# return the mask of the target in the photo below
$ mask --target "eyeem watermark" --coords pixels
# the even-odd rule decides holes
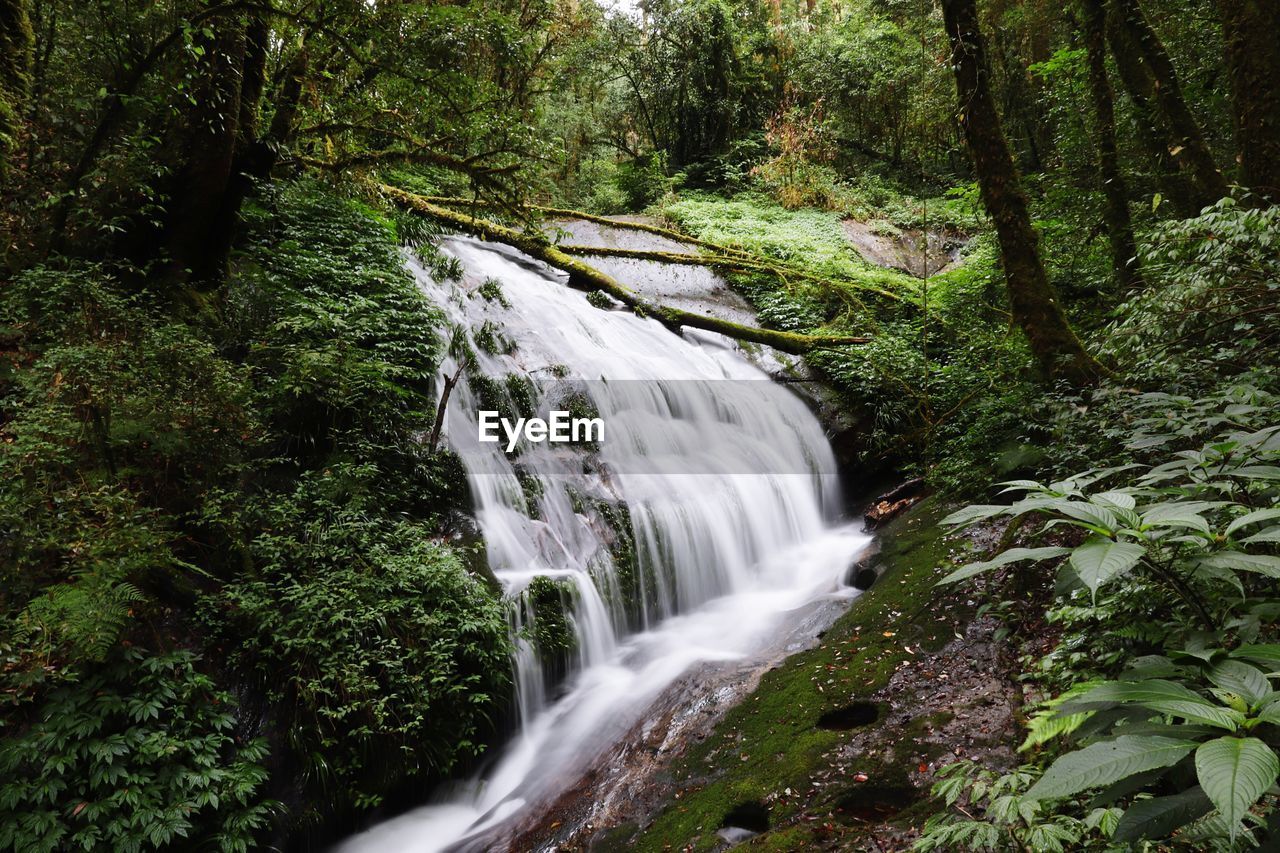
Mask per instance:
[[[506,453],[512,452],[521,436],[529,443],[541,443],[545,442],[562,443],[598,442],[604,441],[604,421],[599,418],[573,417],[569,411],[552,410],[549,419],[537,418],[518,418],[513,422],[509,419],[500,417],[500,412],[493,410],[479,410],[478,415],[478,440],[482,443],[498,443],[501,439],[498,432],[500,427],[506,438]]]

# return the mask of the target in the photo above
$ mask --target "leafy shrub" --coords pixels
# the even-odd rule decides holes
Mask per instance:
[[[35,268],[18,276],[0,299],[0,317],[16,334],[16,369],[0,387],[8,417],[0,427],[0,635],[19,652],[1,677],[14,697],[29,698],[28,691],[47,678],[72,677],[75,662],[101,662],[130,626],[136,613],[149,611],[140,587],[182,582],[186,571],[173,547],[181,514],[199,507],[212,486],[232,480],[229,470],[256,429],[242,372],[225,361],[189,326],[170,321],[141,295],[127,295],[119,273],[92,264],[65,269]]]
[[[496,302],[504,308],[510,308],[511,304],[504,294],[502,282],[495,278],[488,278],[476,289],[475,294],[490,302]]]
[[[508,672],[507,620],[503,606],[481,581],[470,574],[456,553],[431,541],[428,527],[369,516],[327,493],[326,476],[308,475],[297,492],[270,507],[270,523],[251,545],[255,573],[231,584],[205,604],[207,617],[228,648],[230,663],[261,691],[284,727],[311,783],[336,801],[372,804],[394,780],[419,773],[442,773],[481,749],[489,710],[504,693]]]
[[[1245,206],[1227,197],[1197,218],[1170,221],[1153,230],[1140,250],[1144,273],[1152,285],[1115,311],[1116,318],[1105,331],[1106,346],[1118,361],[1131,366],[1135,375],[1147,381],[1185,385],[1188,373],[1209,381],[1274,361],[1280,341],[1280,208]]]
[[[671,187],[672,183],[667,176],[667,161],[664,153],[658,152],[617,164],[614,171],[613,183],[621,197],[623,209],[628,212],[638,212],[644,210],[661,199]]]
[[[833,156],[831,143],[824,131],[821,103],[806,108],[789,99],[766,123],[766,140],[774,156],[759,164],[753,171],[766,188],[770,189],[783,207],[792,210],[808,206],[830,208],[834,200],[835,173],[827,165]]]
[[[940,768],[933,793],[949,808],[962,801],[975,811],[980,810],[982,818],[958,817],[947,814],[935,815],[926,822],[922,836],[913,849],[919,853],[958,850],[992,850],[1015,849],[1054,853],[1082,849],[1088,841],[1105,840],[1111,836],[1120,817],[1120,809],[1099,807],[1091,810],[1082,818],[1046,812],[1041,803],[1027,795],[1027,787],[1037,778],[1034,769],[1020,768],[1006,774],[998,774],[972,762],[958,762]]]
[[[231,314],[228,331],[235,340],[257,340],[244,356],[258,381],[257,402],[272,433],[276,451],[313,462],[331,452],[391,455],[390,463],[413,444],[410,434],[428,424],[434,400],[430,387],[441,352],[440,313],[427,302],[404,267],[393,227],[375,212],[357,207],[304,181],[267,200],[275,210],[271,220],[255,223],[255,243],[249,248],[253,260],[234,278],[228,298]]]
[[[262,763],[266,756],[265,741],[236,734],[233,700],[196,669],[197,657],[186,651],[152,656],[132,648],[115,653],[108,664],[83,681],[58,687],[33,710],[30,726],[8,735],[0,745],[0,849],[19,851],[185,849],[203,845],[230,851],[246,851],[255,846],[255,833],[267,825],[275,806],[260,795],[267,775]]]
[[[1064,559],[1058,571],[1058,590],[1067,603],[1058,613],[1101,609],[1126,620],[1113,627],[1131,642],[1125,654],[1093,657],[1092,670],[1075,673],[1075,684],[1033,719],[1028,748],[1066,737],[1080,747],[1057,758],[1022,797],[1068,814],[1080,793],[1104,788],[1090,805],[1109,806],[1124,799],[1131,801],[1114,827],[1114,841],[1129,843],[1177,834],[1218,845],[1249,835],[1262,822],[1253,810],[1274,811],[1271,792],[1280,772],[1280,694],[1272,680],[1280,677],[1280,644],[1273,642],[1280,601],[1274,581],[1280,577],[1280,463],[1280,425],[1274,425],[1275,398],[1256,389],[1239,387],[1200,401],[1148,393],[1133,404],[1128,445],[1135,462],[1086,472],[1051,484],[1017,480],[1003,485],[1025,495],[1011,505],[972,506],[949,517],[955,525],[996,517],[1048,519],[1038,536],[1056,539],[1052,544],[1014,548],[955,570],[942,581],[949,584],[1014,563]],[[922,850],[953,835],[956,819],[940,819]],[[1085,630],[1094,635],[1109,623],[1093,620]],[[1078,536],[1061,538],[1063,528],[1076,528]],[[989,804],[986,816],[1000,821]]]
[[[460,554],[435,543],[436,520],[467,505],[465,480],[456,456],[424,447],[422,437],[433,421],[440,319],[404,268],[401,245],[431,238],[314,182],[272,186],[251,205],[231,279],[201,315],[181,314],[157,294],[145,270],[54,260],[0,288],[0,404],[0,699],[8,722],[67,712],[43,725],[75,725],[86,687],[110,676],[102,695],[132,695],[122,685],[152,663],[123,651],[142,639],[188,643],[197,614],[208,630],[195,635],[207,660],[218,661],[220,679],[237,684],[242,709],[209,703],[218,695],[177,662],[156,677],[165,714],[196,726],[213,725],[212,711],[266,719],[273,778],[253,778],[281,798],[303,798],[295,817],[369,802],[405,773],[442,771],[477,749],[487,716],[503,695],[507,666],[507,622],[495,590],[468,575]],[[166,813],[97,791],[91,756],[55,768],[67,790],[94,789],[79,812],[44,799],[32,814],[53,810],[58,821],[26,824],[18,846],[54,831],[104,849],[131,849],[134,835],[174,847],[179,829],[195,844],[243,845],[268,812],[219,840],[216,825],[235,797],[213,786],[222,807],[161,800]],[[263,757],[243,744],[237,750],[208,735],[209,764],[229,772]],[[28,748],[21,727],[4,728],[0,751]],[[13,809],[35,803],[16,787]],[[15,779],[44,771],[24,763]],[[81,835],[84,813],[99,827]],[[296,785],[302,769],[318,784]],[[173,821],[176,808],[192,828]]]

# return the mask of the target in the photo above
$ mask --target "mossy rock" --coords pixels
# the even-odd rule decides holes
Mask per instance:
[[[791,820],[818,807],[824,812],[839,809],[855,821],[862,812],[884,818],[911,810],[922,797],[900,761],[861,763],[872,782],[867,786],[850,778],[848,786],[832,786],[810,796],[813,774],[826,769],[830,754],[857,733],[875,732],[883,723],[885,709],[875,697],[915,648],[940,649],[951,639],[957,614],[951,606],[935,607],[937,568],[947,560],[944,532],[937,523],[945,511],[930,499],[886,527],[879,537],[880,552],[872,560],[881,569],[879,581],[824,633],[819,645],[794,655],[764,675],[755,691],[729,711],[705,740],[693,744],[670,766],[668,782],[674,798],[643,828],[632,833],[627,842],[637,850],[716,850],[725,843],[717,834],[728,814],[745,801],[768,804],[770,829],[748,841],[750,849],[807,850],[822,842],[822,824],[791,824]],[[869,706],[876,711],[875,718],[849,727],[819,725],[819,720],[844,708]],[[921,719],[911,725],[936,725],[941,721]]]

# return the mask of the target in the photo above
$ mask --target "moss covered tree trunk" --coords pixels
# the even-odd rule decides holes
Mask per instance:
[[[1083,0],[1084,30],[1088,62],[1090,87],[1095,113],[1099,174],[1105,201],[1104,212],[1116,280],[1126,288],[1138,287],[1142,283],[1129,208],[1127,187],[1120,170],[1115,125],[1114,98],[1106,67],[1105,10],[1102,0]]]
[[[1232,102],[1243,183],[1271,203],[1280,203],[1280,0],[1217,0],[1222,20],[1232,93]]]
[[[1161,40],[1148,21],[1137,0],[1108,0],[1115,26],[1128,36],[1128,44],[1135,48],[1134,56],[1123,55],[1127,50],[1117,51],[1117,60],[1138,58],[1151,78],[1155,102],[1172,134],[1171,153],[1194,182],[1200,206],[1215,202],[1230,192],[1227,181],[1217,165],[1201,128],[1188,107],[1174,66]]]
[[[30,71],[34,41],[27,0],[0,0],[0,178],[6,173],[11,153],[16,144],[18,129],[25,109],[30,83]]]
[[[192,95],[193,103],[177,142],[179,161],[168,211],[166,245],[174,278],[205,288],[221,279],[229,250],[234,212],[230,197],[233,189],[233,168],[240,138],[239,128],[246,53],[246,32],[244,22],[234,16],[215,20],[211,36],[200,39],[204,51]]]
[[[1169,136],[1154,102],[1154,85],[1127,30],[1119,26],[1114,15],[1108,13],[1106,21],[1106,36],[1115,60],[1117,72],[1132,105],[1139,140],[1154,166],[1160,189],[1181,216],[1187,217],[1195,215],[1203,205],[1190,178],[1181,171],[1178,163],[1170,152]]]
[[[1038,249],[1038,236],[1031,222],[1028,203],[1004,135],[989,85],[990,74],[974,0],[943,0],[942,6],[951,49],[963,130],[974,164],[983,202],[996,227],[1012,316],[1024,332],[1039,366],[1048,377],[1065,379],[1075,384],[1086,384],[1094,380],[1102,370],[1074,334],[1050,286]]]

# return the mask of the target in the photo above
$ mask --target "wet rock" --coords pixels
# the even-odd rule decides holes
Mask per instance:
[[[765,832],[769,829],[769,811],[766,805],[758,801],[749,801],[738,804],[723,819],[721,829],[726,830],[734,829],[743,830],[753,835]]]
[[[817,721],[818,727],[829,730],[846,731],[876,722],[880,716],[880,708],[875,702],[857,701],[843,707],[827,711],[820,715]]]
[[[760,833],[739,827],[726,827],[719,829],[716,833],[717,836],[731,846],[739,844],[760,834]]]
[[[961,264],[962,249],[969,238],[953,230],[930,230],[927,235],[921,229],[900,229],[846,219],[842,224],[848,240],[865,260],[878,266],[897,270],[918,278],[947,271]]]
[[[835,805],[836,814],[842,821],[861,822],[882,822],[915,803],[922,797],[922,792],[908,784],[896,784],[880,785],[864,783],[846,793],[838,799]]]

